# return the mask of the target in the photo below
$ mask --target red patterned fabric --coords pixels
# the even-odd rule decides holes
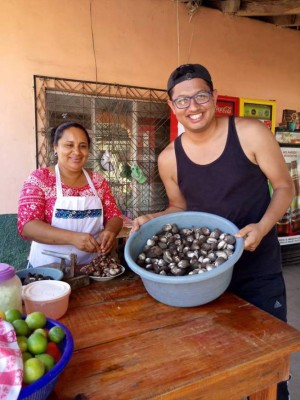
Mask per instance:
[[[22,353],[17,343],[16,334],[11,324],[5,321],[0,318],[0,400],[8,400],[17,399],[21,389],[23,373]]]
[[[18,231],[21,237],[24,225],[31,220],[40,220],[51,224],[53,211],[56,199],[56,179],[55,174],[51,172],[48,168],[41,168],[33,172],[24,183],[19,199],[18,214]],[[104,215],[104,226],[113,217],[118,216],[122,216],[110,188],[108,181],[96,172],[91,172],[91,178],[97,192],[102,202]],[[62,184],[63,196],[93,196],[93,192],[88,184],[85,187],[75,188]]]

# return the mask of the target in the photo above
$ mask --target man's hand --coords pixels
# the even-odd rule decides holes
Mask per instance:
[[[244,238],[244,249],[250,251],[255,251],[264,236],[259,226],[259,224],[250,224],[245,227],[235,234],[236,237],[240,237]]]
[[[133,224],[130,233],[132,233],[138,230],[139,230],[140,226],[154,218],[153,217],[153,216],[149,214],[148,215],[144,215],[137,218],[133,220]]]

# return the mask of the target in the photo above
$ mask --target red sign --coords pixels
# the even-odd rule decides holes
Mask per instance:
[[[216,116],[225,116],[223,115],[229,116],[234,115],[234,104],[230,103],[227,103],[222,101],[218,101],[216,107]]]
[[[216,107],[216,111],[215,115],[218,116],[229,116],[233,115],[238,116],[239,114],[239,98],[219,95],[217,101]]]

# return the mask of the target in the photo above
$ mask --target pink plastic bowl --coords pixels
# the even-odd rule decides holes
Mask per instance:
[[[69,284],[63,281],[47,280],[43,280],[41,281],[33,282],[23,287],[23,296],[26,312],[28,314],[35,311],[43,312],[47,318],[58,319],[62,317],[67,311],[69,303],[69,297],[71,292],[71,288]]]

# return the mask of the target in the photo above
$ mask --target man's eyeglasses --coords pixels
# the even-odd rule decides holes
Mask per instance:
[[[210,100],[212,93],[211,91],[200,91],[193,96],[189,96],[179,97],[171,101],[178,109],[184,109],[189,107],[192,99],[199,105],[207,103]]]

